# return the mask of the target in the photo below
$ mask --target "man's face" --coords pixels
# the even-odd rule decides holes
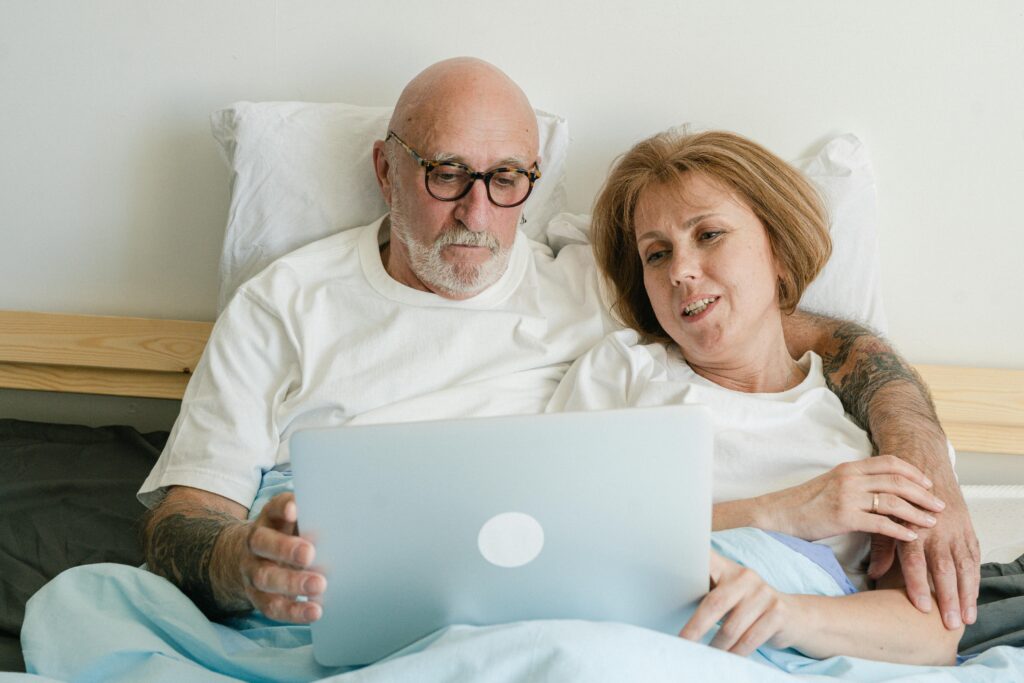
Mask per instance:
[[[462,299],[475,295],[498,280],[507,268],[522,207],[500,208],[490,201],[483,180],[474,181],[467,195],[455,201],[440,201],[429,194],[424,183],[424,168],[393,138],[387,143],[390,162],[390,190],[392,245],[387,270],[401,282],[451,298]],[[534,121],[524,122],[520,116],[498,112],[477,112],[471,117],[465,112],[456,112],[429,126],[411,128],[401,138],[425,160],[458,162],[478,171],[486,171],[501,166],[532,167],[536,160]]]

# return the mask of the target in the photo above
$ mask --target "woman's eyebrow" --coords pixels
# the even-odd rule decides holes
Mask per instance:
[[[688,229],[699,223],[707,218],[719,215],[717,212],[709,212],[694,217],[686,221],[681,227],[683,229]],[[640,241],[647,238],[654,238],[665,235],[660,228],[655,228],[638,235],[637,234],[636,241]]]
[[[707,213],[701,214],[688,220],[684,223],[683,228],[690,228],[699,223],[707,218],[720,215],[716,212],[711,212]]]
[[[664,233],[659,229],[655,228],[656,229],[649,230],[641,234],[638,234],[635,238],[637,242],[640,242],[647,239],[656,239],[664,237]]]

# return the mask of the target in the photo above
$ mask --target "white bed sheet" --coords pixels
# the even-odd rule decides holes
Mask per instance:
[[[981,562],[1009,562],[1024,554],[1024,485],[963,485],[962,490],[972,517],[981,548]]]

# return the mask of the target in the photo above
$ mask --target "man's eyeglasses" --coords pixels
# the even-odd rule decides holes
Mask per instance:
[[[462,198],[468,194],[474,182],[479,179],[484,182],[489,200],[495,205],[504,208],[514,207],[524,203],[532,191],[535,181],[542,177],[539,167],[536,163],[531,171],[520,167],[498,167],[485,172],[473,171],[469,166],[456,162],[441,162],[429,161],[423,158],[391,130],[385,140],[393,138],[403,146],[413,158],[425,170],[425,186],[428,193],[434,198],[441,201],[455,201]]]

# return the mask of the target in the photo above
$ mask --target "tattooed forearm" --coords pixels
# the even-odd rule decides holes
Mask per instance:
[[[218,539],[228,527],[242,523],[238,519],[221,511],[208,508],[179,512],[160,514],[158,507],[146,522],[145,556],[149,569],[175,583],[210,619],[221,619],[247,612],[245,604],[223,605],[216,599],[211,572],[214,549]]]
[[[883,341],[861,326],[841,321],[832,331],[832,346],[823,356],[823,369],[828,385],[839,397],[848,413],[871,434],[877,448],[874,434],[892,419],[922,417],[941,431],[927,388],[910,366],[906,363]],[[892,393],[888,401],[875,401],[883,387]]]

